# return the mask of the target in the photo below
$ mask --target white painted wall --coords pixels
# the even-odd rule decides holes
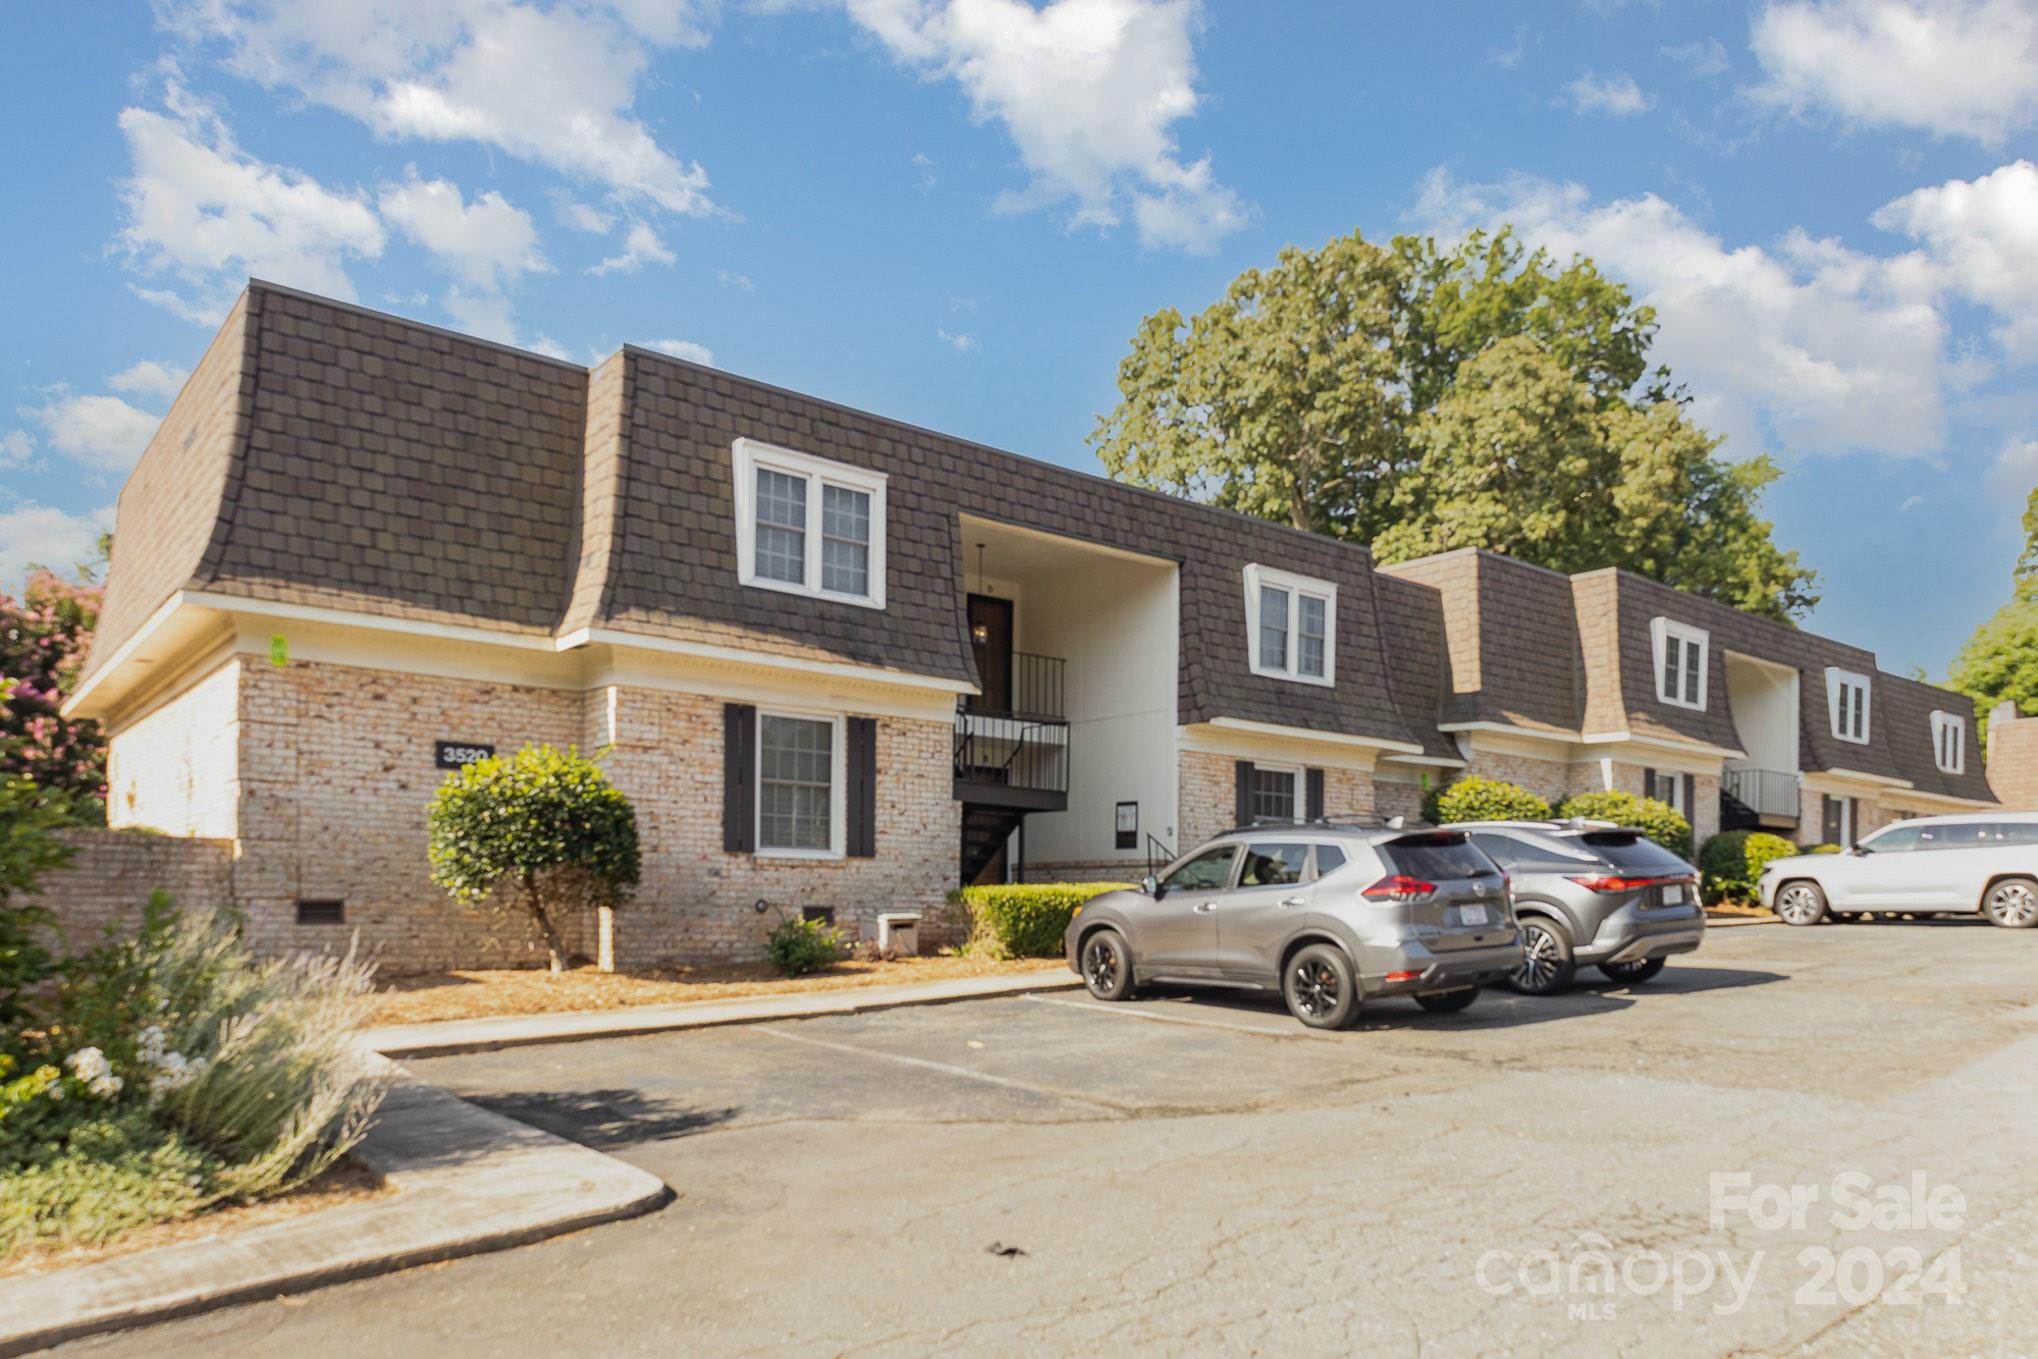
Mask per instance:
[[[1115,849],[1115,806],[1120,800],[1140,803],[1140,845],[1148,832],[1173,844],[1177,822],[1176,736],[1179,609],[1175,567],[1071,550],[1067,567],[1025,580],[1018,610],[1022,650],[1065,658],[1071,753],[1069,806],[1066,812],[1036,814],[1027,819],[1025,852],[1029,863],[1122,860],[1129,865],[1145,863],[1143,848]]]
[[[1759,665],[1729,654],[1725,659],[1730,711],[1746,759],[1729,762],[1731,767],[1748,767],[1794,773],[1798,768],[1799,744],[1796,672]]]

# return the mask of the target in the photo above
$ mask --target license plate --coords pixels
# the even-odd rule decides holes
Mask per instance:
[[[1687,885],[1681,883],[1664,885],[1660,890],[1660,901],[1663,906],[1677,906],[1687,904],[1689,899],[1687,894],[1688,890]]]
[[[1485,904],[1471,904],[1458,907],[1460,924],[1466,926],[1482,926],[1490,923],[1489,910]]]

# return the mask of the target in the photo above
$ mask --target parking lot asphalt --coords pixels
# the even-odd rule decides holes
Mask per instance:
[[[2038,1245],[2038,935],[1959,921],[1722,929],[1652,983],[1631,990],[1598,983],[1542,1001],[1493,991],[1463,1015],[1429,1015],[1407,1001],[1377,1003],[1350,1033],[1305,1032],[1271,998],[1172,991],[1114,1007],[1071,993],[476,1054],[410,1063],[426,1080],[654,1171],[677,1191],[664,1211],[546,1243],[89,1341],[65,1351],[109,1355],[1005,1354],[1338,1352],[1874,1355],[2038,1353],[2038,1317],[2025,1292]]]

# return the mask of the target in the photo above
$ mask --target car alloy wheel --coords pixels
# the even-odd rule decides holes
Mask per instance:
[[[1327,962],[1316,958],[1306,958],[1298,962],[1294,972],[1292,991],[1295,1005],[1309,1019],[1321,1020],[1335,1011],[1342,997],[1341,980]]]
[[[1116,1001],[1128,998],[1132,990],[1131,964],[1127,947],[1120,936],[1111,930],[1105,929],[1092,934],[1083,944],[1081,955],[1081,975],[1091,995],[1101,1000]]]
[[[2029,879],[2014,879],[1995,884],[1985,898],[1984,911],[1993,924],[2010,928],[2029,928],[2038,923],[2038,893]]]
[[[1808,883],[1793,883],[1782,889],[1776,900],[1776,914],[1790,925],[1801,926],[1815,924],[1825,914],[1825,903],[1818,887]]]
[[[1560,989],[1568,979],[1569,957],[1562,940],[1558,938],[1552,926],[1540,920],[1530,918],[1522,922],[1522,963],[1513,978],[1516,988],[1525,993],[1539,995]]]

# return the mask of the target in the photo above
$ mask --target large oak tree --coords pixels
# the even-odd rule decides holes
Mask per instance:
[[[1721,442],[1690,422],[1667,370],[1648,362],[1656,316],[1583,258],[1559,267],[1544,250],[1527,250],[1505,229],[1442,250],[1432,238],[1400,237],[1384,248],[1353,232],[1313,251],[1285,248],[1274,268],[1241,273],[1222,299],[1189,320],[1168,308],[1145,318],[1119,371],[1120,401],[1091,437],[1112,476],[1372,545],[1384,562],[1467,546],[1490,548],[1563,571],[1619,566],[1769,617],[1797,618],[1815,602],[1813,573],[1777,546],[1758,508],[1761,490],[1779,474],[1766,457],[1731,463],[1716,455]]]

